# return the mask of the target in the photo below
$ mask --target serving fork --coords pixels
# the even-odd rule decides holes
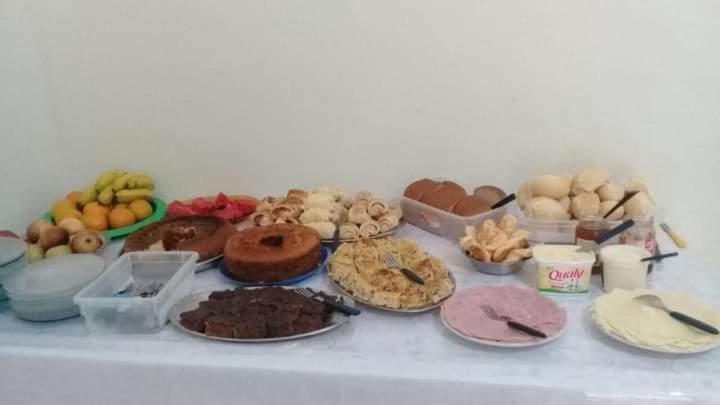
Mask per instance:
[[[547,338],[547,335],[541,331],[521,323],[514,321],[511,317],[507,316],[499,316],[496,312],[491,306],[483,304],[484,305],[480,305],[481,310],[491,319],[493,320],[506,322],[507,326],[511,328],[525,333],[532,336],[543,338]]]
[[[306,288],[296,288],[292,290],[298,294],[305,297],[316,300],[325,304],[347,315],[358,315],[362,312],[359,309],[346,305],[337,301],[333,299],[329,299],[321,294],[310,289]]]
[[[424,280],[417,274],[411,270],[403,266],[399,259],[394,255],[387,252],[383,254],[383,259],[385,263],[388,267],[395,268],[399,269],[405,277],[414,282],[421,285],[425,284]]]

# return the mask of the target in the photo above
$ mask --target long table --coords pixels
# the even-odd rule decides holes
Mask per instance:
[[[306,339],[272,344],[236,344],[212,341],[184,334],[170,325],[155,335],[108,335],[88,334],[81,317],[63,321],[41,323],[27,322],[16,318],[6,302],[0,305],[0,404],[165,404],[237,403],[242,404],[393,404],[397,405],[490,403],[515,404],[601,404],[720,403],[720,350],[698,355],[665,355],[638,350],[613,341],[594,329],[587,312],[592,299],[602,293],[596,286],[587,296],[553,298],[569,311],[569,327],[561,338],[544,346],[517,350],[481,346],[459,339],[443,328],[437,312],[412,315],[392,314],[367,308],[347,325],[330,333]],[[513,276],[489,276],[474,271],[455,243],[432,235],[406,224],[395,237],[416,239],[430,253],[443,259],[454,274],[459,288],[478,285],[534,285],[534,269],[531,264]],[[719,306],[720,273],[715,266],[687,255],[663,262],[649,277],[652,287],[686,290]],[[196,274],[195,291],[232,286],[215,269]],[[313,287],[330,288],[325,274],[316,275],[302,284]],[[104,253],[109,264],[115,257],[121,245],[114,242]]]

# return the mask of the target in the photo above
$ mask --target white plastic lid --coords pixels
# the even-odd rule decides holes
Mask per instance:
[[[11,299],[15,296],[20,297],[57,296],[72,293],[85,286],[102,273],[105,268],[105,260],[93,254],[72,254],[42,260],[29,265],[19,273],[4,280],[3,285]]]
[[[25,242],[19,239],[11,237],[0,237],[0,266],[5,265],[18,259],[24,254],[26,250],[26,246]]]

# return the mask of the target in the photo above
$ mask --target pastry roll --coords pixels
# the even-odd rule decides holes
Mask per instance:
[[[289,189],[286,195],[287,199],[298,199],[302,200],[308,197],[308,192],[305,191],[300,189]]]
[[[373,220],[369,220],[360,225],[359,230],[360,237],[364,238],[368,238],[378,234],[380,231],[380,227],[377,222]]]
[[[328,210],[332,210],[335,205],[335,201],[333,196],[328,194],[315,193],[311,193],[304,201],[305,208],[324,208]]]
[[[279,204],[273,207],[271,211],[272,216],[276,218],[293,218],[297,217],[300,211],[298,206],[285,203],[283,204]]]
[[[370,216],[376,219],[384,215],[388,210],[387,204],[383,201],[379,199],[374,199],[369,202],[367,210]]]
[[[399,224],[399,219],[395,216],[391,214],[384,214],[378,221],[380,228],[380,232],[388,232],[396,228]]]
[[[257,211],[251,215],[251,219],[253,223],[257,226],[265,226],[270,225],[274,223],[273,218],[271,213],[267,211]]]
[[[299,220],[297,218],[291,217],[279,217],[281,218],[277,218],[275,222],[277,224],[283,223],[292,224],[301,224]]]
[[[336,216],[337,214],[337,219],[336,223],[343,224],[348,222],[348,209],[341,205],[339,205],[337,209]]]
[[[353,206],[348,213],[348,221],[358,225],[362,224],[371,220],[371,218],[364,206]]]
[[[397,206],[391,205],[389,206],[388,207],[388,214],[390,214],[394,215],[398,218],[402,218],[403,216],[402,210],[400,206]]]
[[[304,224],[306,226],[315,229],[320,235],[321,239],[333,239],[337,228],[335,224],[331,222],[312,222]]]
[[[317,222],[331,222],[332,216],[332,212],[324,208],[311,208],[305,210],[300,216],[300,223],[307,224]]]
[[[355,204],[364,202],[369,204],[369,203],[373,198],[372,193],[365,191],[360,191],[362,192],[358,192],[355,196],[354,201]]]
[[[265,197],[257,204],[256,208],[256,212],[265,211],[270,211],[278,199],[275,197]]]
[[[360,236],[358,226],[352,223],[345,223],[340,226],[339,231],[339,239],[356,239]]]

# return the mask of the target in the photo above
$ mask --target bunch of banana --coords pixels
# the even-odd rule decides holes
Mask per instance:
[[[119,203],[128,203],[140,199],[151,199],[155,185],[152,177],[142,174],[120,170],[108,170],[99,175],[95,183],[84,190],[78,198],[78,202],[83,206],[93,201],[97,201],[101,204],[106,205],[110,205],[115,199]]]

